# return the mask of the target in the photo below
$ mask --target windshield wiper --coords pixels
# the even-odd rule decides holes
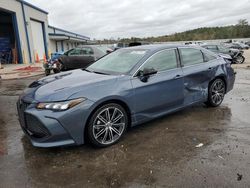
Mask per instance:
[[[93,73],[106,75],[110,75],[111,74],[101,72],[95,71],[93,71]]]
[[[85,71],[92,73],[101,74],[106,75],[110,75],[110,74],[102,72],[94,71],[87,69],[82,69]]]
[[[94,72],[87,69],[83,69],[84,71],[93,73]]]

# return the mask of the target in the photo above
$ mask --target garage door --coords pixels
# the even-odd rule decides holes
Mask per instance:
[[[44,39],[43,34],[43,30],[42,23],[35,21],[31,20],[31,26],[32,34],[33,44],[34,50],[35,60],[37,60],[37,55],[39,59],[39,60],[43,60],[45,53]]]

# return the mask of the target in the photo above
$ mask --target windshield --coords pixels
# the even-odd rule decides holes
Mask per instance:
[[[124,74],[129,72],[142,58],[146,53],[146,50],[125,49],[124,49],[120,50],[118,50],[102,58],[93,64],[89,66],[86,70],[88,71],[104,73],[113,74]]]

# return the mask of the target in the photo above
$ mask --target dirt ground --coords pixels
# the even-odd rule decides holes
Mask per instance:
[[[222,187],[250,187],[250,79],[250,68],[246,68],[250,63],[250,49],[244,53],[248,60],[244,66],[236,66],[237,77],[234,90],[227,94],[222,105],[217,108],[208,108],[203,105],[198,105],[131,129],[119,143],[111,147],[103,149],[95,149],[87,145],[76,147],[64,147],[47,149],[35,148],[24,135],[19,125],[15,106],[18,96],[27,85],[37,78],[36,77],[17,80],[0,81],[0,187],[101,187]],[[201,143],[202,147],[195,147]]]

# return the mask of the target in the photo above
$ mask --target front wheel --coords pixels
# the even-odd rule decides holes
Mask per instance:
[[[51,71],[50,69],[45,69],[45,75],[48,76],[50,75]]]
[[[110,103],[98,108],[92,116],[90,120],[87,129],[88,127],[88,137],[91,144],[98,147],[106,147],[114,144],[119,141],[121,137],[122,137],[126,130],[128,125],[128,117],[127,113],[123,107],[121,105],[113,103]]]
[[[226,90],[226,86],[224,81],[222,79],[218,78],[217,78],[209,84],[208,93],[208,99],[206,103],[208,106],[215,107],[219,106],[222,102],[223,101]]]
[[[237,64],[241,64],[244,63],[245,59],[245,57],[241,55],[239,55],[236,59],[235,63]]]
[[[53,72],[56,74],[60,72],[60,69],[53,69]]]

